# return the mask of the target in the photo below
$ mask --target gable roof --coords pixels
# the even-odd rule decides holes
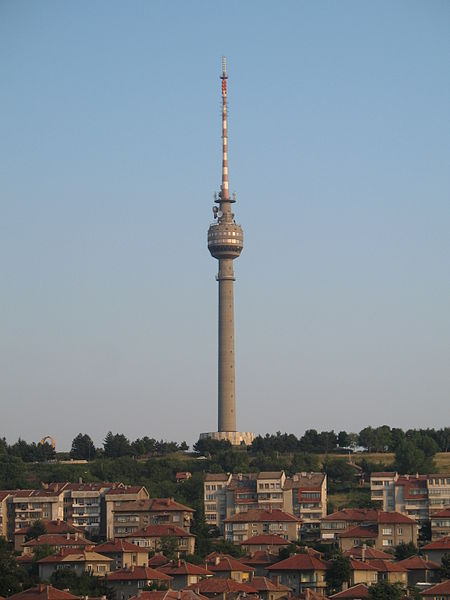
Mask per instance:
[[[344,509],[336,511],[322,518],[322,521],[341,521],[370,522],[377,523],[377,511],[373,509],[344,508]]]
[[[258,535],[251,537],[244,541],[240,542],[242,546],[243,545],[272,545],[276,546],[289,545],[290,542],[280,536],[277,535],[265,534],[262,535]]]
[[[364,584],[359,584],[330,596],[330,600],[356,600],[369,598],[369,588]]]
[[[173,536],[179,538],[194,538],[195,536],[187,531],[177,526],[169,524],[170,525],[149,525],[132,533],[126,535],[125,537],[132,539],[144,537],[157,538],[164,536]]]
[[[431,515],[431,519],[433,519],[437,517],[439,518],[444,517],[450,517],[450,506],[448,506],[443,509]]]
[[[211,571],[202,566],[189,563],[184,560],[182,561],[172,561],[169,563],[160,567],[160,571],[172,576],[179,575],[187,575],[212,576],[213,574]]]
[[[133,566],[129,568],[125,568],[111,572],[106,575],[108,581],[119,581],[148,580],[159,580],[168,581],[172,579],[172,577],[160,571],[147,566]]]
[[[94,551],[86,550],[73,549],[69,550],[63,550],[57,554],[50,555],[37,561],[40,564],[52,564],[80,562],[85,562],[89,561],[96,562],[113,562],[110,558],[102,555]]]
[[[245,572],[249,573],[254,571],[254,569],[243,563],[233,557],[229,555],[216,555],[214,560],[217,562],[214,562],[208,559],[208,569],[214,573],[219,572],[226,572],[230,571],[237,572],[235,571]]]
[[[82,529],[74,526],[62,520],[39,520],[45,526],[47,534],[54,534],[77,533],[82,533]],[[26,534],[30,531],[30,527],[25,527],[15,531],[15,535],[19,535]]]
[[[139,597],[139,600],[207,600],[207,597],[197,593],[192,590],[182,590],[181,592],[177,590],[168,590],[166,591],[140,591],[139,596],[133,596],[128,600],[137,600]]]
[[[447,536],[446,536],[431,542],[423,547],[422,549],[425,550],[439,550],[450,551],[450,535],[449,535]]]
[[[262,576],[258,576],[253,578],[251,581],[251,586],[255,588],[258,592],[263,591],[284,591],[288,592],[292,589],[287,586],[273,582],[269,579]]]
[[[358,525],[337,533],[337,537],[342,538],[367,539],[365,538],[377,538],[378,536],[377,525],[365,526]]]
[[[92,542],[81,536],[77,538],[71,537],[68,538],[67,535],[57,534],[51,534],[47,533],[30,540],[21,545],[24,547],[33,547],[45,545],[54,546],[58,546],[65,547],[63,546],[76,547],[84,547],[91,546],[94,544]]]
[[[113,513],[128,512],[162,512],[181,511],[193,513],[196,512],[192,508],[177,502],[172,498],[148,498],[146,499],[123,502],[118,506],[113,508]]]
[[[148,548],[144,548],[140,546],[130,543],[126,539],[118,538],[113,541],[109,541],[99,544],[95,546],[95,550],[102,554],[114,554],[128,552],[136,552],[141,553],[148,554]]]
[[[400,565],[404,567],[408,570],[435,570],[440,569],[440,565],[436,562],[427,560],[420,556],[416,555],[397,562]]]
[[[7,599],[16,600],[79,600],[79,597],[65,591],[57,589],[50,585],[42,584],[38,585],[18,593],[12,595]]]
[[[352,570],[355,571],[377,571],[377,568],[372,564],[372,560],[370,563],[357,560],[353,558],[349,558],[350,565]]]
[[[378,559],[389,560],[394,561],[394,556],[390,554],[369,546],[364,549],[362,546],[353,546],[353,547],[343,552],[343,555],[347,557],[353,557],[361,560],[364,551],[366,560]]]
[[[285,559],[266,568],[270,571],[306,570],[307,571],[316,570],[327,570],[328,566],[326,562],[316,556],[308,554],[295,554]]]
[[[240,559],[244,564],[251,565],[266,565],[273,564],[279,561],[279,556],[268,552],[265,550],[255,551],[251,556],[245,556]]]
[[[223,578],[207,578],[186,587],[185,589],[197,591],[202,594],[219,594],[234,592],[238,592],[250,594],[256,594],[257,590],[249,584],[242,583],[231,579]]]
[[[371,559],[367,562],[375,567],[379,572],[402,572],[406,573],[407,569],[403,566],[398,563],[394,562],[390,560],[376,559]]]
[[[441,596],[446,595],[450,596],[450,579],[445,581],[437,584],[420,593],[420,595],[425,597],[430,596]]]

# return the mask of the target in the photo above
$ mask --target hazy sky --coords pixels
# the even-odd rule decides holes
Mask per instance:
[[[222,53],[228,58],[230,190],[237,190],[236,218],[244,228],[245,248],[235,267],[236,368],[238,428],[262,433],[280,430],[300,435],[308,428],[358,431],[367,424],[409,427],[449,425],[450,75],[450,3],[446,1],[188,1],[0,1],[0,433],[13,443],[20,436],[32,442],[52,433],[59,449],[67,449],[77,432],[87,432],[100,444],[107,431],[192,442],[200,432],[217,428],[217,262],[208,255],[206,241],[214,192],[220,184],[220,73]]]

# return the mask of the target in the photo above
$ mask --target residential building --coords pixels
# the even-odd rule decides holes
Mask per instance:
[[[60,534],[49,534],[47,533],[30,540],[22,544],[22,551],[24,555],[32,555],[36,547],[49,546],[54,548],[55,552],[59,552],[62,550],[77,550],[81,551],[92,547],[92,542],[83,537],[77,533],[72,534],[68,533],[66,535]]]
[[[76,596],[68,592],[58,589],[46,584],[40,583],[38,585],[12,595],[8,597],[8,600],[80,600],[79,596]]]
[[[450,534],[449,536],[443,537],[433,541],[423,547],[422,550],[425,554],[425,557],[435,562],[440,563],[444,554],[446,553],[450,553]]]
[[[352,586],[363,583],[363,584],[370,585],[377,583],[378,579],[378,572],[377,568],[367,561],[363,562],[353,558],[349,558],[351,572],[350,579],[350,586]]]
[[[450,506],[450,474],[406,475],[400,475],[396,472],[373,472],[370,479],[371,491],[371,499],[379,504],[384,511],[394,511],[403,513],[421,523],[430,520],[435,513],[443,510],[446,506]]]
[[[114,592],[117,600],[127,600],[132,597],[137,595],[145,588],[155,584],[159,587],[165,587],[169,588],[171,577],[162,572],[147,566],[131,566],[131,567],[110,572],[106,577],[108,585]]]
[[[292,477],[286,477],[284,471],[268,472],[263,471],[258,473],[234,474],[207,474],[204,483],[204,499],[205,517],[208,524],[213,525],[224,531],[224,521],[238,513],[254,509],[279,510],[292,514],[302,520],[302,526],[306,529],[319,529],[321,517],[326,515],[327,490],[326,483],[326,475],[322,473],[297,473]]]
[[[47,534],[63,536],[66,537],[68,533],[69,535],[82,534],[82,531],[70,524],[62,520],[41,520],[41,522],[44,526]],[[25,527],[14,531],[14,548],[16,552],[21,552],[28,533],[29,533],[30,527]]]
[[[208,569],[199,565],[195,565],[185,561],[177,560],[160,567],[161,571],[172,577],[171,588],[175,590],[181,590],[189,586],[189,585],[197,583],[207,577],[212,577],[213,573]]]
[[[359,584],[337,593],[330,596],[330,600],[365,600],[369,598],[369,589],[367,585],[363,584]]]
[[[206,564],[209,571],[211,571],[216,578],[230,579],[239,582],[245,583],[250,581],[254,570],[253,568],[236,559],[229,555],[224,554],[212,553],[206,559]]]
[[[79,576],[86,571],[94,576],[104,577],[110,570],[111,559],[96,552],[91,550],[65,550],[57,554],[46,557],[38,561],[39,571],[39,578],[43,581],[48,581],[54,572],[61,569],[70,569]]]
[[[268,510],[260,509],[251,509],[245,512],[240,512],[229,518],[225,519],[225,539],[234,544],[239,544],[254,536],[265,535],[276,535],[281,537],[288,541],[295,541],[299,539],[300,520],[292,514],[286,513],[279,509],[272,509]]]
[[[289,546],[289,541],[278,535],[268,534],[252,536],[241,543],[241,548],[252,555],[259,551],[265,551],[279,554],[278,553],[280,549]]]
[[[357,545],[374,544],[377,549],[382,550],[396,546],[402,542],[407,543],[412,542],[417,546],[418,527],[417,522],[403,514],[395,512],[377,511],[373,509],[342,509],[323,518],[321,524],[321,534],[322,540],[338,540],[341,550],[345,551]]]
[[[109,557],[112,561],[110,570],[112,571],[133,566],[146,566],[148,562],[148,550],[131,543],[123,539],[118,539],[113,541],[109,541],[95,546],[95,551],[105,556]]]
[[[267,568],[271,576],[279,577],[279,582],[291,588],[294,594],[298,594],[309,590],[325,596],[326,585],[326,581],[325,577],[328,567],[327,563],[317,556],[307,553],[303,554],[296,554]]]
[[[184,529],[173,525],[149,525],[145,527],[127,535],[126,538],[129,542],[148,549],[150,551],[161,551],[162,539],[169,538],[175,538],[177,543],[177,549],[181,556],[185,556],[194,553],[195,541],[195,536]]]
[[[223,598],[221,599],[233,598],[238,599],[250,595],[258,594],[256,588],[252,587],[251,583],[243,583],[232,579],[218,578],[217,577],[204,579],[187,587],[186,590],[191,590],[208,598]]]
[[[437,540],[443,537],[450,535],[450,505],[442,510],[432,514],[431,519],[431,527],[432,541]]]
[[[7,500],[11,497],[10,491],[0,491],[0,537],[8,538],[8,510],[10,505]]]
[[[291,594],[291,589],[287,586],[283,585],[276,581],[272,581],[266,577],[260,577],[256,576],[251,581],[251,586],[257,590],[258,595],[261,600],[278,600],[282,598],[288,598]]]
[[[52,489],[32,490],[18,490],[12,491],[8,501],[11,505],[10,518],[8,525],[8,539],[12,541],[14,537],[14,531],[29,527],[37,520],[62,520],[64,513],[64,491],[66,484],[55,484]]]
[[[258,550],[254,552],[255,553],[240,558],[240,561],[254,569],[255,576],[266,576],[269,574],[267,568],[272,565],[280,561],[278,553],[277,554],[262,550]]]
[[[366,561],[372,566],[376,568],[378,572],[378,582],[385,581],[393,584],[395,583],[399,583],[406,587],[407,585],[407,576],[408,572],[406,568],[399,564],[390,560],[376,559]]]
[[[397,564],[407,569],[408,575],[408,586],[412,587],[420,583],[436,583],[440,581],[440,564],[428,560],[420,556],[416,555],[397,562]]]
[[[370,546],[364,544],[354,546],[348,549],[343,552],[344,556],[351,558],[355,558],[362,561],[369,560],[367,561],[375,560],[394,561],[394,555],[387,552],[382,551]]]
[[[113,534],[115,538],[128,536],[149,525],[172,525],[182,529],[186,532],[189,532],[194,512],[192,508],[177,502],[172,498],[151,498],[129,502],[122,502],[117,504],[113,510]]]
[[[127,503],[140,501],[149,499],[149,494],[144,486],[121,485],[109,489],[105,494],[104,498],[105,504],[106,526],[106,539],[113,539],[117,537],[114,532],[114,516],[117,509]]]

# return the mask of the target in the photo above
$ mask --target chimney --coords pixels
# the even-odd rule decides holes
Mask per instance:
[[[365,543],[362,545],[361,558],[362,562],[365,562],[366,556],[366,551],[367,545]]]
[[[70,533],[68,532],[66,532],[66,539],[69,540],[70,538]]]
[[[142,593],[142,591],[143,590],[139,589],[138,588],[137,597],[140,597]]]
[[[83,483],[83,478],[81,477],[79,477],[78,483],[81,484]]]
[[[38,586],[38,590],[40,593],[44,591],[46,586],[45,585],[45,584],[40,583]]]

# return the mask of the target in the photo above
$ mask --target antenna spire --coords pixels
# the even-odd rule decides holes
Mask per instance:
[[[228,161],[228,154],[227,147],[228,143],[227,124],[227,81],[228,77],[226,73],[226,59],[224,55],[222,58],[222,73],[221,77],[222,83],[222,138],[223,142],[222,147],[222,173],[221,196],[221,200],[229,201]]]

